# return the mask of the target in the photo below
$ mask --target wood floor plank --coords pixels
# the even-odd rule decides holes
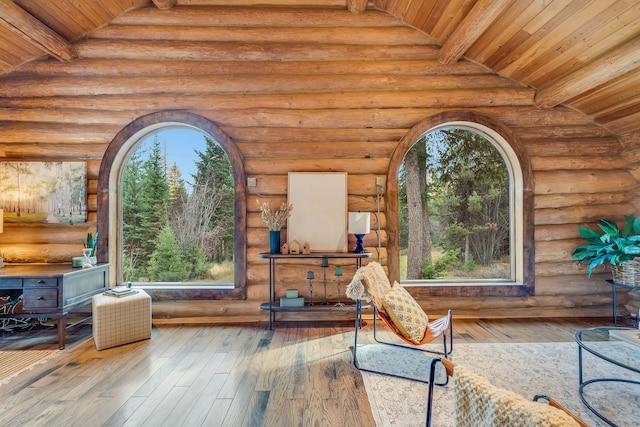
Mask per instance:
[[[71,334],[66,349],[42,364],[22,373],[0,388],[0,425],[58,426],[86,426],[165,425],[190,427],[195,425],[258,426],[374,426],[373,419],[361,376],[352,364],[353,326],[327,326],[323,324],[313,327],[284,323],[271,331],[264,325],[231,326],[189,325],[154,326],[151,339],[98,352],[91,338],[91,327],[80,327]],[[454,319],[454,342],[573,342],[573,335],[578,328],[610,324],[610,319]],[[50,329],[37,328],[23,333],[22,339],[0,336],[0,346],[8,342],[13,349],[57,348],[56,333]],[[359,344],[373,342],[371,321],[359,333]],[[396,337],[378,323],[380,337],[387,339]]]
[[[180,384],[183,386],[188,386],[188,390],[176,404],[181,409],[173,412],[166,416],[165,421],[166,425],[178,426],[185,422],[191,411],[196,409],[196,404],[198,400],[206,391],[207,387],[212,380],[216,366],[220,364],[224,356],[224,353],[209,353],[203,352],[202,354],[208,356],[203,358],[202,367],[193,369],[197,374],[190,384],[183,383],[181,379]]]
[[[245,419],[241,427],[261,427],[263,422],[266,409],[270,394],[268,391],[255,391],[252,395],[247,409]]]
[[[232,399],[216,399],[202,424],[204,426],[215,426],[219,425],[232,427],[233,425],[226,422],[222,422],[219,420],[226,420],[230,405],[232,404]]]
[[[230,375],[225,385],[226,388],[232,378],[238,378],[239,380],[231,398],[232,402],[224,419],[225,425],[238,426],[243,425],[247,415],[256,409],[251,404],[262,361],[267,351],[266,346],[258,346],[251,351],[247,351],[241,361]],[[230,390],[222,390],[220,394],[221,399],[226,397],[225,392],[229,393]]]
[[[281,354],[285,334],[274,334],[273,331],[268,331],[265,335],[264,340],[260,345],[267,345],[269,350],[269,356],[263,362],[258,379],[256,383],[256,391],[270,391],[276,378],[277,362]]]
[[[183,413],[183,417],[184,421],[180,425],[186,426],[209,425],[215,424],[206,424],[206,421],[215,417],[218,424],[226,417],[226,413],[231,402],[231,399],[218,399],[218,393],[224,383],[227,379],[228,374],[220,373],[214,373],[207,384],[203,391],[191,407],[187,407]]]
[[[124,404],[118,408],[118,411],[114,413],[107,419],[103,423],[99,423],[104,427],[115,427],[124,425],[127,419],[136,411],[144,401],[146,397],[130,397]]]
[[[146,416],[143,423],[128,423],[132,425],[148,427],[156,427],[162,425],[166,425],[165,423],[168,416],[175,412],[183,409],[178,404],[188,390],[188,387],[181,387],[173,385],[166,394],[158,403],[150,415]],[[134,419],[133,415],[128,421]],[[137,410],[134,415],[138,412]]]

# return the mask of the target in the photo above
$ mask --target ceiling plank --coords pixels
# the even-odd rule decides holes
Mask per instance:
[[[4,21],[10,30],[21,38],[38,47],[47,53],[61,61],[66,62],[75,59],[78,55],[73,45],[10,0],[0,0],[0,21]]]
[[[511,0],[479,0],[441,48],[439,56],[439,61],[443,64],[448,65],[459,60],[462,56],[491,25],[498,16],[511,4]]]
[[[361,13],[365,11],[368,3],[368,0],[347,0],[347,8],[350,12],[357,13]]]
[[[640,63],[640,36],[637,36],[615,49],[562,78],[540,88],[537,92],[535,99],[536,104],[542,108],[551,108],[567,100],[575,97],[587,91],[612,80],[637,68]]]
[[[152,0],[154,4],[158,9],[163,10],[168,10],[172,8],[176,5],[177,1],[178,0]]]

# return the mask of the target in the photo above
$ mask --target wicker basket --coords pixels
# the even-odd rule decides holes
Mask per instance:
[[[612,274],[614,283],[621,284],[629,286],[640,286],[640,260],[635,259],[624,262],[620,265],[612,266]]]

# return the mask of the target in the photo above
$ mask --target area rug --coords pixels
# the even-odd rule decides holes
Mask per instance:
[[[505,344],[456,344],[451,358],[454,363],[463,366],[488,379],[493,385],[507,389],[529,399],[538,394],[545,394],[557,400],[591,426],[609,426],[585,407],[578,395],[578,348],[576,343],[542,343],[526,344],[509,343]],[[427,385],[419,382],[400,379],[362,371],[362,375],[374,418],[378,427],[397,426],[408,427],[425,425]],[[588,401],[597,404],[600,411],[615,421],[619,427],[637,427],[640,419],[640,386],[607,383],[590,385],[585,394]],[[358,358],[362,366],[395,371],[395,373],[421,378],[427,375],[425,355],[421,352],[377,344],[358,345]],[[453,427],[453,389],[449,386],[435,388],[432,427]],[[633,374],[586,354],[584,358],[586,379],[597,377],[620,377],[640,381],[640,374]],[[621,342],[619,352],[637,352],[638,348]]]
[[[14,351],[0,351],[0,385],[6,384],[13,378],[25,370],[31,369],[36,365],[44,362],[59,352],[59,350],[16,350]]]

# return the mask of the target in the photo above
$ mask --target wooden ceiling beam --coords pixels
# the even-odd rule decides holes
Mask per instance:
[[[346,0],[347,2],[347,8],[350,12],[357,13],[363,13],[366,9],[368,2],[368,0]]]
[[[154,4],[158,9],[163,10],[168,10],[172,8],[176,5],[177,1],[178,0],[152,0]]]
[[[551,108],[562,103],[598,86],[621,76],[637,68],[640,63],[640,35],[632,39],[593,61],[555,81],[538,89],[535,98],[536,104],[542,108]]]
[[[511,0],[479,0],[473,7],[469,13],[442,46],[439,55],[439,61],[446,66],[459,60],[464,54],[478,39],[489,27],[500,14],[511,4]]]
[[[9,30],[31,44],[41,49],[45,52],[61,61],[67,62],[79,57],[73,45],[16,4],[10,0],[0,0],[0,21],[4,22]]]

